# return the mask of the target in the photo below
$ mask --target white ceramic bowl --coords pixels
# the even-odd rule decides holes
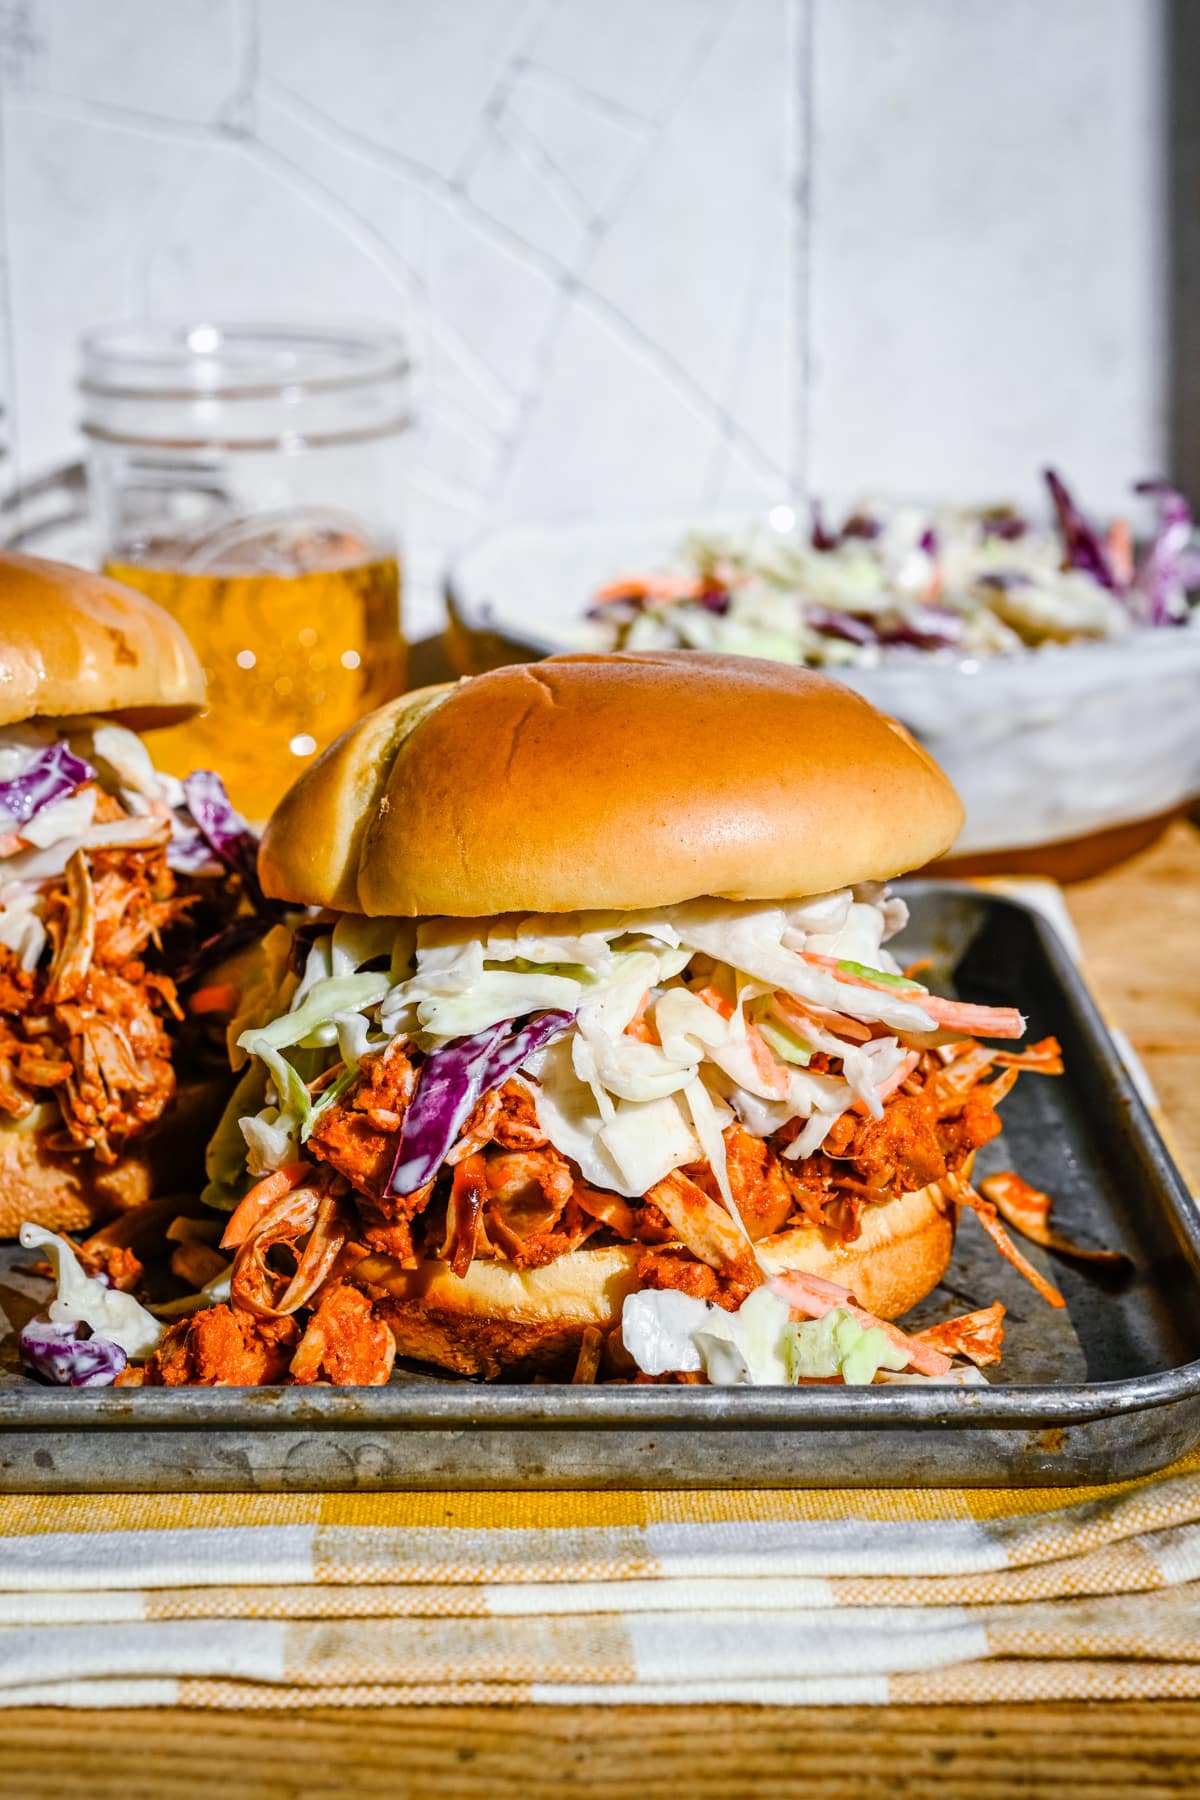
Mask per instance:
[[[962,659],[928,656],[838,674],[881,709],[903,721],[942,764],[963,797],[968,819],[955,853],[974,856],[1088,838],[1168,813],[1200,795],[1200,627],[1144,630],[1119,640],[1045,648],[1013,656]],[[628,571],[671,564],[673,550],[696,520],[661,520],[632,524],[515,525],[488,535],[463,554],[449,574],[450,611],[469,644],[492,634],[536,656],[580,648],[587,638],[581,620],[596,588]]]

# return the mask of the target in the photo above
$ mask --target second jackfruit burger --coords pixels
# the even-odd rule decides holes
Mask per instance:
[[[228,1185],[230,1270],[219,1299],[173,1327],[144,1374],[147,1381],[386,1381],[396,1352],[472,1376],[596,1364],[602,1338],[625,1372],[705,1371],[710,1379],[787,1379],[755,1359],[745,1324],[766,1290],[821,1327],[792,1369],[801,1378],[870,1379],[876,1367],[944,1374],[955,1350],[993,1361],[1000,1308],[924,1343],[887,1325],[936,1286],[951,1255],[958,1209],[971,1204],[1009,1258],[1025,1263],[968,1180],[973,1152],[1000,1129],[995,1107],[1022,1065],[1049,1068],[1050,1046],[1015,1056],[977,1042],[1021,1036],[1020,1014],[940,999],[900,969],[886,946],[906,917],[883,883],[947,850],[963,817],[950,783],[909,734],[846,688],[812,673],[751,659],[671,652],[563,657],[410,694],[367,717],[306,771],[267,825],[258,866],[267,895],[318,910],[295,933],[290,970],[241,1036],[242,1089],[209,1160]]]
[[[180,982],[220,948],[260,935],[270,921],[248,917],[255,886],[253,837],[229,805],[218,775],[203,770],[179,782],[156,769],[140,731],[188,719],[205,704],[205,679],[187,638],[168,614],[144,596],[90,571],[11,552],[0,554],[0,1237],[14,1236],[21,1221],[64,1230],[89,1225],[146,1200],[161,1180],[178,1190],[191,1179],[183,1157],[190,1132],[203,1150],[211,1070],[189,1067],[187,1108],[178,1102]]]

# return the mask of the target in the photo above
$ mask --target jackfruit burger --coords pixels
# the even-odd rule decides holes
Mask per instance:
[[[59,1241],[57,1329],[92,1333],[35,1365],[49,1379],[159,1384],[384,1383],[398,1354],[470,1376],[776,1381],[959,1380],[999,1355],[1000,1305],[909,1335],[891,1323],[940,1282],[963,1206],[975,1210],[1001,1250],[1059,1303],[969,1180],[973,1153],[1000,1130],[995,1107],[1023,1067],[1057,1073],[1057,1045],[995,1049],[1024,1031],[1018,1012],[945,1000],[902,971],[887,946],[906,914],[883,883],[947,849],[962,821],[954,790],[904,729],[828,678],[779,664],[688,651],[564,657],[409,694],[363,719],[307,770],[268,823],[258,864],[266,894],[308,910],[266,986],[234,1025],[240,1085],[209,1151],[207,1198],[229,1211],[213,1276],[166,1321],[90,1282]]]
[[[58,1298],[20,1336],[26,1365],[43,1379],[80,1384],[385,1383],[397,1354],[468,1376],[738,1382],[969,1380],[1001,1353],[1000,1304],[909,1334],[892,1323],[940,1282],[964,1206],[1052,1305],[1063,1301],[1007,1235],[1000,1214],[1047,1244],[1049,1199],[1009,1175],[972,1187],[973,1154],[1001,1129],[996,1107],[1022,1070],[1061,1072],[1053,1039],[1019,1052],[1020,1014],[936,997],[886,947],[907,916],[884,882],[943,853],[959,829],[962,809],[944,775],[904,730],[847,689],[811,672],[746,658],[670,652],[563,657],[410,694],[366,717],[310,766],[268,823],[257,866],[265,894],[298,910],[273,927],[229,1031],[239,1081],[208,1151],[205,1200],[229,1213],[200,1291],[151,1310],[88,1272],[68,1241],[31,1225],[21,1239],[46,1251],[58,1277]],[[52,958],[36,979],[55,982],[73,898],[62,869],[45,917]]]
[[[0,1236],[14,1236],[21,1221],[71,1230],[146,1201],[157,1180],[152,1145],[168,1148],[155,1129],[175,1097],[180,982],[213,952],[266,928],[246,917],[254,884],[254,840],[230,806],[217,776],[201,771],[181,783],[156,771],[139,731],[187,719],[205,703],[205,679],[187,639],[170,616],[143,596],[91,572],[19,554],[0,554]],[[178,1121],[173,1114],[171,1145],[179,1150]]]

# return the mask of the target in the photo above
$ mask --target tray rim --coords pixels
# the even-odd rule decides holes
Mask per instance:
[[[204,1430],[217,1427],[235,1431],[356,1430],[597,1430],[606,1432],[627,1429],[808,1431],[925,1428],[976,1430],[1074,1425],[1167,1407],[1200,1396],[1200,1358],[1168,1369],[1106,1381],[971,1387],[799,1388],[611,1387],[562,1384],[503,1386],[437,1377],[370,1388],[53,1389],[29,1383],[0,1389],[0,1431]],[[1115,1042],[1078,962],[1044,911],[1020,898],[962,881],[917,877],[897,885],[906,893],[972,893],[991,906],[1016,910],[1030,922],[1056,979],[1073,1007],[1093,1055],[1119,1093],[1131,1133],[1141,1139],[1193,1269],[1200,1278],[1200,1210]]]
[[[449,1431],[522,1429],[615,1430],[629,1427],[802,1430],[877,1427],[893,1430],[916,1426],[984,1430],[1082,1424],[1130,1413],[1154,1410],[1200,1396],[1200,1359],[1170,1370],[1108,1382],[998,1387],[896,1387],[840,1393],[831,1389],[756,1388],[580,1387],[548,1384],[538,1388],[406,1383],[378,1389],[333,1389],[306,1394],[292,1388],[118,1390],[101,1393],[36,1388],[30,1398],[0,1403],[0,1430],[161,1428],[172,1429],[294,1430],[303,1425],[329,1430],[423,1428]]]

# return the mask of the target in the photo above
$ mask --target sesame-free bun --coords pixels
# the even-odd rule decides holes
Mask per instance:
[[[46,1143],[47,1131],[61,1131],[62,1119],[56,1102],[45,1102],[24,1119],[0,1125],[0,1239],[16,1239],[22,1223],[31,1222],[57,1232],[84,1229],[149,1200],[155,1183],[149,1158],[135,1150],[123,1154],[114,1165],[99,1165],[90,1154],[74,1155],[51,1152]]]
[[[16,1238],[21,1224],[28,1221],[59,1232],[90,1228],[162,1194],[196,1192],[203,1185],[205,1148],[228,1096],[227,1078],[181,1080],[164,1114],[125,1145],[114,1164],[100,1164],[89,1151],[65,1152],[50,1150],[48,1140],[63,1133],[63,1119],[56,1099],[43,1100],[23,1119],[0,1122],[0,1240]]]
[[[957,1213],[936,1183],[864,1210],[860,1237],[848,1242],[829,1230],[806,1224],[764,1238],[755,1246],[762,1263],[772,1274],[795,1268],[847,1287],[860,1305],[882,1319],[896,1319],[925,1297],[942,1280],[953,1251]]]
[[[205,699],[204,676],[186,635],[168,613],[143,595],[98,574],[60,563],[13,552],[0,552],[0,725],[75,715],[106,715],[137,730],[180,722],[202,709]]]
[[[947,850],[962,824],[963,808],[945,775],[905,730],[845,686],[811,671],[757,659],[685,651],[556,657],[413,693],[378,710],[338,740],[292,787],[266,828],[258,866],[268,896],[372,915],[421,916],[650,908],[708,895],[740,899],[780,899],[819,893],[917,868]]]
[[[523,1271],[506,1262],[474,1261],[463,1279],[455,1276],[447,1263],[430,1260],[409,1271],[385,1257],[370,1257],[361,1278],[393,1331],[399,1354],[469,1375],[493,1378],[511,1371],[526,1373],[564,1363],[578,1348],[588,1325],[608,1332],[618,1324],[625,1295],[638,1290],[637,1266],[647,1246],[636,1243],[570,1252],[539,1268]],[[805,1225],[763,1239],[755,1246],[768,1273],[799,1269],[850,1288],[858,1303],[881,1318],[895,1319],[925,1297],[942,1279],[954,1248],[955,1209],[936,1184],[864,1210],[860,1236],[849,1244],[829,1231]]]
[[[639,1243],[570,1252],[541,1267],[521,1271],[506,1261],[474,1261],[462,1279],[446,1263],[427,1259],[415,1270],[400,1270],[379,1280],[387,1295],[378,1302],[378,1311],[391,1327],[399,1355],[451,1369],[458,1373],[493,1378],[510,1371],[529,1372],[561,1363],[577,1350],[588,1325],[607,1331],[619,1320],[624,1297],[638,1288],[636,1266],[646,1247]]]

